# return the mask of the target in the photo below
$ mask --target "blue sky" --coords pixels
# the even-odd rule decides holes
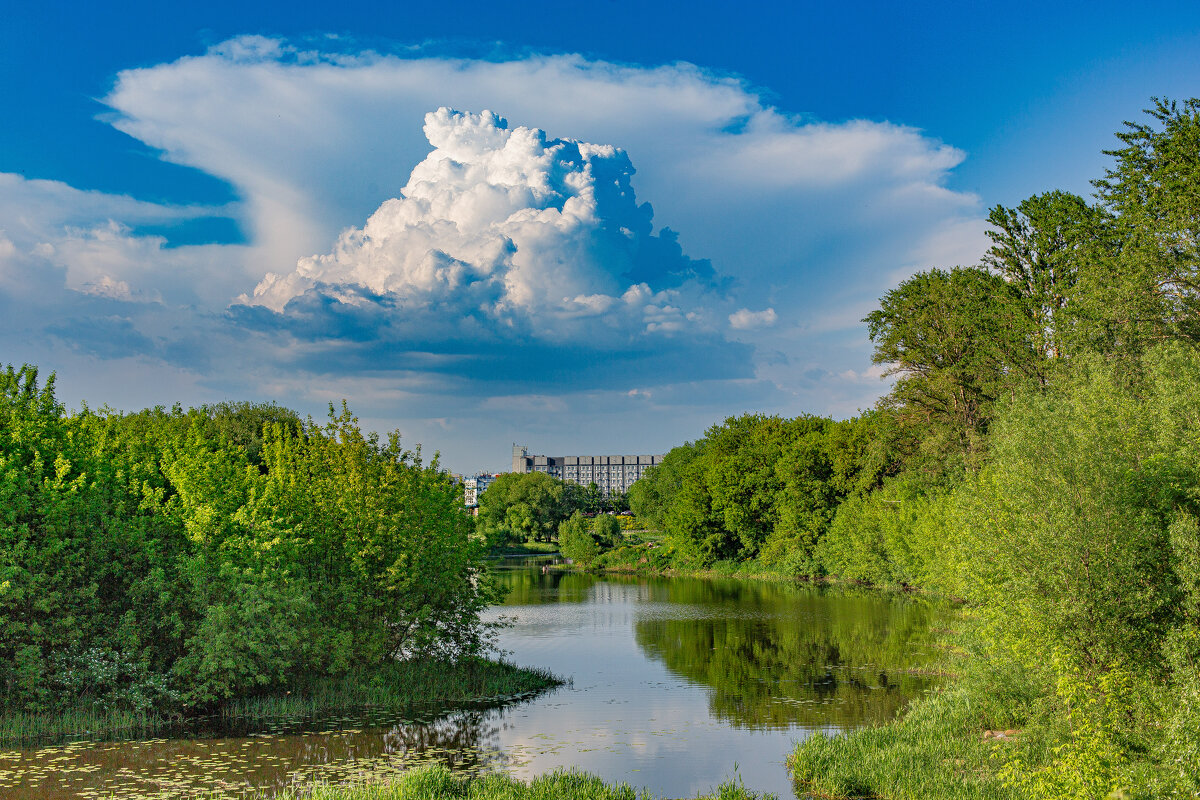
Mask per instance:
[[[1123,119],[1135,118],[1150,96],[1191,97],[1200,76],[1200,7],[1193,3],[823,4],[610,2],[524,8],[493,3],[175,4],[6,3],[0,35],[0,83],[9,112],[0,137],[0,359],[57,370],[63,399],[132,408],[157,403],[270,398],[312,414],[344,396],[372,428],[398,428],[459,471],[501,467],[514,439],[540,452],[658,452],[699,434],[710,423],[739,412],[852,414],[883,391],[860,320],[880,294],[917,269],[978,259],[987,207],[1056,187],[1087,194]]]

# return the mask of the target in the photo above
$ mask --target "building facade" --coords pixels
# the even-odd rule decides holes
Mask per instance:
[[[477,509],[479,497],[495,479],[499,477],[499,473],[478,473],[477,475],[463,480],[464,492],[464,505],[469,509],[473,510]]]
[[[544,472],[554,478],[586,486],[594,482],[605,496],[626,492],[648,467],[661,463],[663,455],[554,456],[530,455],[527,447],[514,444],[512,454],[512,471],[517,473]]]

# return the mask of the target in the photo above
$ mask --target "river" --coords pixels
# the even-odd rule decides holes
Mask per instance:
[[[928,603],[874,593],[822,589],[788,583],[690,578],[649,578],[544,572],[535,561],[500,569],[500,580],[511,589],[504,605],[488,610],[489,619],[508,618],[498,643],[515,663],[542,666],[571,680],[567,687],[503,708],[432,709],[419,713],[353,713],[316,719],[280,720],[259,728],[196,730],[186,736],[135,742],[77,742],[61,746],[0,751],[0,795],[15,800],[102,797],[240,797],[253,790],[272,790],[319,781],[355,782],[376,780],[420,762],[439,761],[464,771],[504,770],[523,778],[562,767],[576,767],[668,797],[693,797],[736,775],[751,789],[794,797],[784,761],[794,742],[820,730],[833,733],[892,718],[913,698],[933,687],[931,634],[943,621],[946,611]]]

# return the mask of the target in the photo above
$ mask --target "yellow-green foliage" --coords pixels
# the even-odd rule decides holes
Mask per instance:
[[[87,410],[72,416],[54,401],[52,381],[39,388],[34,368],[0,372],[0,711],[37,714],[82,704],[140,714],[198,707],[268,690],[305,674],[334,674],[408,655],[454,656],[479,652],[485,632],[478,615],[492,594],[478,545],[450,477],[400,445],[399,438],[365,435],[345,407],[322,426],[273,406],[227,405],[190,410],[157,408],[134,414]]]
[[[1101,675],[1094,683],[1069,665],[1067,655],[1061,651],[1052,658],[1057,675],[1057,695],[1063,706],[1069,728],[1065,741],[1053,747],[1053,758],[1036,768],[1026,765],[1020,755],[1013,757],[999,773],[1002,780],[1032,800],[1094,800],[1118,793],[1123,789],[1121,777],[1128,766],[1128,758],[1120,740],[1124,717],[1130,713],[1130,686],[1133,678],[1123,669],[1114,669]]]
[[[1126,123],[1111,169],[1097,182],[1096,205],[1064,192],[1049,192],[990,213],[992,246],[977,269],[932,270],[905,281],[867,318],[876,358],[900,376],[884,403],[900,423],[894,449],[903,464],[898,477],[867,498],[846,500],[817,552],[829,570],[870,582],[915,584],[965,597],[978,621],[981,641],[960,690],[971,704],[1022,728],[1019,748],[1001,759],[1009,790],[1030,798],[1200,797],[1200,401],[1200,251],[1195,244],[1195,221],[1200,214],[1200,99],[1177,102],[1155,99],[1144,123]],[[855,792],[888,797],[914,796],[904,786],[896,735],[878,744],[897,758],[883,762],[862,751],[827,767],[837,773],[871,762],[877,773],[858,771]],[[814,757],[837,747],[819,742],[801,748],[797,763],[821,781]],[[937,762],[938,744],[917,742],[916,755]],[[966,796],[926,788],[927,796]]]
[[[851,497],[841,504],[829,530],[817,545],[817,556],[826,571],[845,579],[877,584],[917,586],[949,595],[958,595],[957,563],[961,524],[956,513],[954,494],[947,490],[923,486],[904,480],[895,480],[871,495]]]
[[[1029,748],[1005,760],[1004,778],[1013,790],[1028,798],[1099,798],[1119,789],[1134,795],[1190,796],[1200,784],[1196,675],[1200,657],[1200,416],[1200,353],[1177,344],[1164,344],[1146,353],[1133,374],[1121,363],[1083,355],[1049,387],[1022,395],[993,425],[988,464],[950,490],[896,480],[868,498],[846,502],[818,551],[832,571],[874,582],[907,582],[964,596],[971,602],[982,641],[977,659],[1001,668],[972,678],[969,695],[991,708],[993,697],[1019,682],[1029,699],[1009,702],[1015,718],[1005,723],[1029,729],[1048,743],[1044,749]],[[882,773],[873,790],[890,797],[887,773]]]
[[[572,516],[560,524],[558,530],[559,550],[564,557],[582,565],[586,565],[596,558],[599,553],[599,548],[590,523],[581,512],[575,511]]]

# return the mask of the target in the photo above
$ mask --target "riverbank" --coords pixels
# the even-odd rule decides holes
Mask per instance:
[[[557,771],[525,782],[502,774],[479,776],[457,776],[444,766],[438,765],[411,769],[391,782],[362,786],[319,786],[310,791],[290,792],[273,795],[276,800],[455,800],[462,798],[472,800],[643,800],[650,800],[652,795],[622,783],[607,783],[598,777],[578,771]],[[739,783],[730,781],[716,787],[712,793],[699,796],[695,800],[775,800],[775,795],[753,793]]]
[[[1017,761],[1034,770],[1052,762],[1053,721],[1043,708],[1038,719],[1030,709],[1034,694],[1014,678],[1008,687],[1000,675],[1007,666],[988,663],[976,654],[974,623],[968,612],[940,630],[933,648],[943,654],[936,662],[917,670],[888,668],[889,674],[933,674],[949,679],[951,683],[917,699],[894,720],[835,735],[816,733],[796,745],[787,760],[789,771],[804,796],[850,800],[886,797],[890,800],[940,798],[959,800],[1013,800],[1030,796],[1004,781],[1004,765]],[[586,571],[596,574],[681,578],[714,578],[819,585],[866,595],[917,595],[917,600],[938,598],[931,593],[899,587],[873,587],[852,581],[802,578],[749,562],[721,562],[706,570],[685,570],[629,560],[627,547],[623,559],[599,560]],[[580,567],[558,566],[568,571]]]
[[[816,586],[861,590],[889,594],[914,595],[943,600],[952,605],[961,604],[961,598],[948,597],[913,586],[901,585],[879,585],[827,575],[819,576],[799,575],[783,566],[766,566],[756,561],[719,561],[706,568],[682,568],[674,565],[665,550],[651,541],[642,544],[628,545],[602,553],[592,564],[582,565],[565,563],[548,565],[549,569],[561,571],[579,571],[601,574],[655,577],[722,578],[806,584]]]
[[[278,717],[296,717],[354,709],[393,709],[451,704],[495,704],[526,698],[563,684],[562,680],[545,670],[534,667],[518,667],[505,661],[477,658],[452,663],[429,660],[398,661],[374,671],[357,671],[334,677],[315,677],[271,693],[226,701],[205,714],[170,714],[79,708],[44,714],[0,714],[0,745],[13,746],[69,740],[100,740],[122,738],[145,738],[206,723],[224,724]]]
[[[525,542],[520,544],[513,544],[493,549],[489,554],[489,558],[501,558],[527,556],[534,556],[555,555],[560,551],[557,542]]]
[[[885,797],[889,800],[1073,800],[1194,795],[1171,791],[1176,785],[1147,758],[1148,752],[1110,748],[1112,729],[1081,726],[1081,712],[1094,713],[1105,698],[1090,693],[1074,695],[1069,685],[1059,685],[1071,700],[1046,696],[1036,671],[990,646],[979,618],[965,615],[956,630],[946,632],[951,646],[944,647],[950,682],[911,703],[903,715],[889,722],[832,736],[819,732],[797,743],[786,761],[798,790],[805,796],[860,800]]]
[[[1020,752],[1043,750],[1041,736],[1035,741],[1017,729],[992,730],[987,727],[967,690],[954,684],[914,703],[899,720],[834,736],[817,733],[799,743],[786,761],[798,788],[810,796],[853,799],[886,797],[890,800],[1014,800],[1028,796],[1005,784],[999,771]]]

